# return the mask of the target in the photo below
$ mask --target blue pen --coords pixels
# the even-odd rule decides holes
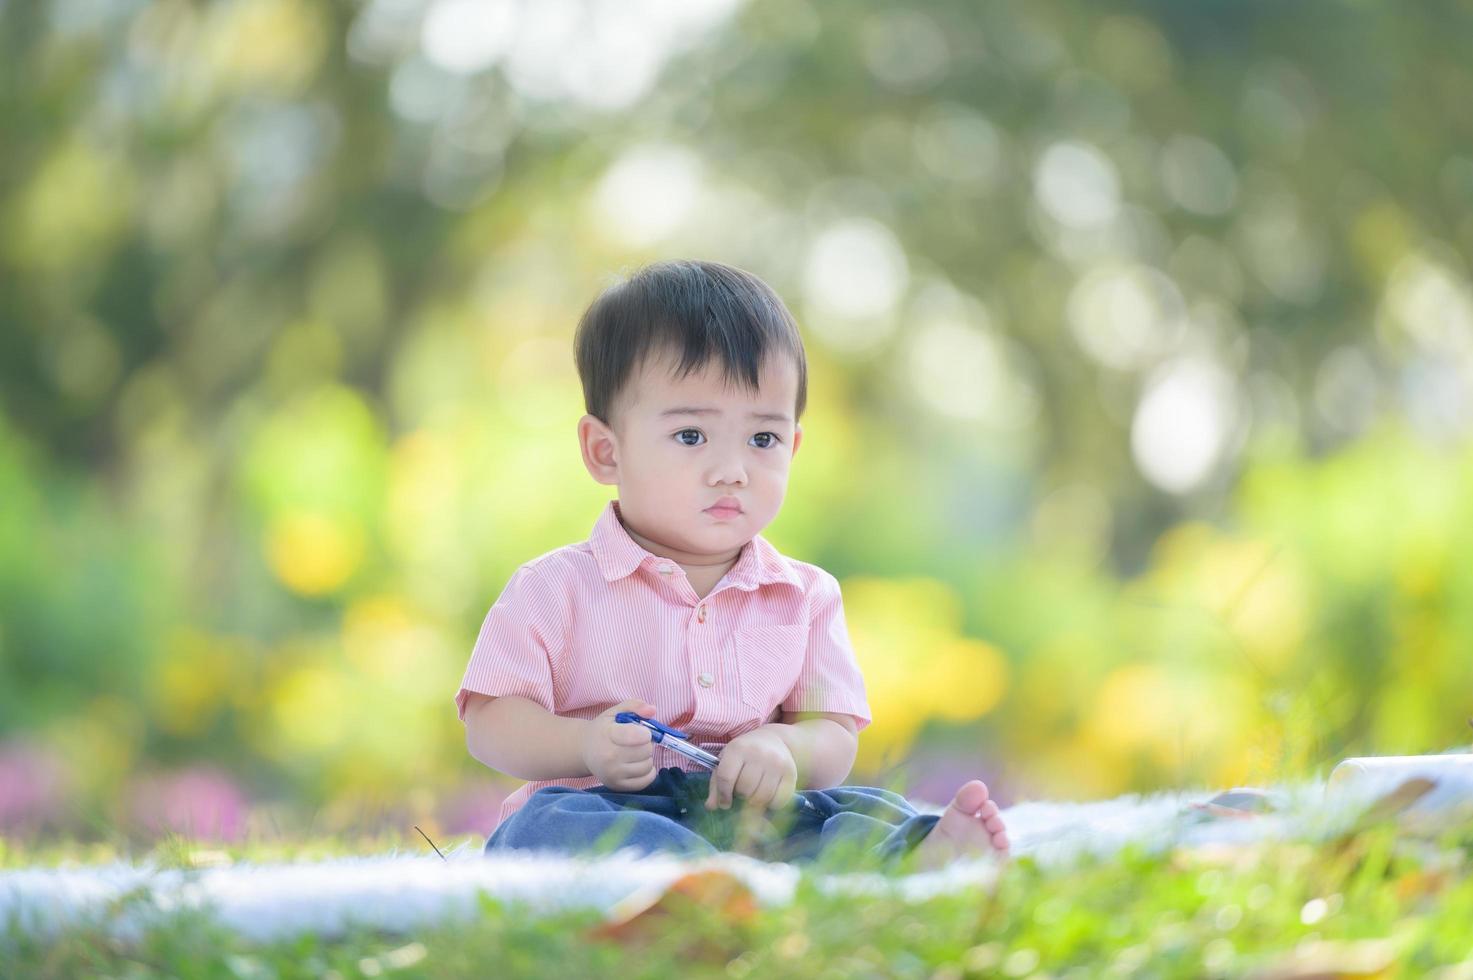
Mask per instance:
[[[718,757],[690,743],[688,734],[668,727],[657,721],[645,718],[634,712],[618,712],[614,719],[619,723],[638,723],[652,732],[652,742],[658,743],[708,768],[715,769],[719,762]]]

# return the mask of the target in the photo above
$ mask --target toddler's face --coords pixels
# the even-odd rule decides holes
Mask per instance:
[[[796,424],[797,370],[787,357],[771,356],[760,372],[757,392],[725,384],[722,365],[713,360],[701,371],[676,380],[668,358],[648,359],[620,397],[614,413],[612,439],[616,473],[619,495],[621,516],[632,529],[667,548],[692,556],[722,555],[746,544],[776,516],[785,494],[791,461],[801,439],[801,427]],[[735,501],[738,510],[724,510],[719,505]]]

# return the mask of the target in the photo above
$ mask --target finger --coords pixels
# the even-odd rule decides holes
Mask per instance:
[[[720,805],[725,809],[731,809],[738,795],[738,788],[742,780],[751,768],[750,762],[738,756],[733,762],[733,766],[728,778],[722,781],[721,787]]]
[[[608,709],[605,713],[611,717],[625,711],[632,711],[644,717],[649,717],[654,714],[655,709],[652,705],[642,699],[627,699]]]
[[[626,772],[632,769],[636,772],[643,772],[647,769],[653,768],[655,759],[641,759],[635,757],[619,756],[610,763],[610,767],[620,772]]]
[[[796,776],[790,773],[786,773],[780,779],[773,803],[774,807],[780,808],[788,805],[796,794]]]
[[[628,791],[648,785],[654,776],[658,776],[658,771],[648,762],[627,764],[623,763],[612,764],[607,770],[611,783],[617,783],[620,791]]]
[[[720,807],[721,793],[721,781],[730,777],[730,770],[733,762],[726,759],[719,761],[717,768],[712,773],[710,781],[706,803],[706,809],[716,809]]]
[[[612,767],[612,772],[625,779],[633,779],[642,778],[645,774],[655,771],[651,762],[647,760],[638,760],[619,763]]]
[[[763,775],[758,785],[748,799],[748,804],[764,810],[772,807],[777,791],[780,780],[780,774],[774,771],[767,771]]]
[[[653,769],[658,770],[652,759],[631,759],[621,760],[615,764],[618,770],[626,772],[631,770],[640,774]]]
[[[760,810],[764,808],[763,795],[766,791],[766,785],[767,773],[758,767],[749,765],[744,767],[743,778],[739,780],[735,788],[735,795],[743,799],[747,808]]]
[[[653,766],[650,766],[647,772],[632,777],[631,789],[636,791],[645,789],[654,782],[658,775]]]
[[[622,746],[634,746],[647,745],[652,742],[652,733],[647,729],[641,726],[633,724],[616,724],[611,730],[610,739],[614,744]]]
[[[712,777],[711,788],[707,804],[708,809],[729,808],[732,801],[732,791],[742,767],[739,759],[735,757],[727,757],[722,759]]]
[[[734,787],[734,794],[748,800],[761,785],[764,777],[764,770],[756,765],[744,765],[741,773],[735,782]]]

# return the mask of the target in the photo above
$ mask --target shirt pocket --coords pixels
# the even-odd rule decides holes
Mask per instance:
[[[761,712],[764,717],[788,695],[800,675],[806,655],[808,628],[802,625],[768,625],[741,629],[735,632],[735,651],[738,670],[740,699],[744,704]]]

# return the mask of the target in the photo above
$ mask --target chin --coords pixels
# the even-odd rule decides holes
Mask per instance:
[[[738,546],[743,545],[752,539],[757,534],[757,529],[748,516],[744,515],[740,521],[724,525],[720,529],[722,540],[730,546]]]
[[[701,529],[697,537],[709,542],[720,542],[723,547],[749,540],[752,535],[746,519],[746,514],[736,520],[718,524],[714,524]]]

